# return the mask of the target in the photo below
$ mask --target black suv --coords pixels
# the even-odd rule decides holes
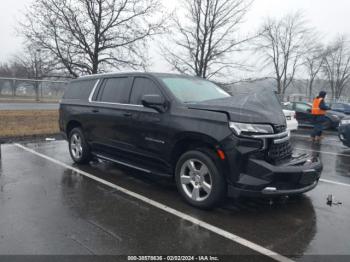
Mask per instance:
[[[270,91],[263,91],[250,95],[230,95],[213,83],[199,78],[181,75],[148,73],[129,73],[125,74],[110,74],[96,75],[78,78],[70,83],[60,104],[60,130],[67,136],[71,157],[77,163],[87,163],[94,158],[110,161],[151,174],[174,177],[179,191],[186,201],[197,207],[208,208],[214,205],[227,194],[231,196],[266,196],[270,197],[283,195],[300,194],[312,189],[317,185],[322,168],[319,159],[303,155],[293,156],[289,138],[290,134],[286,129],[286,122],[280,102],[275,94]]]
[[[339,128],[339,137],[341,141],[342,141],[344,145],[350,147],[350,117],[345,117],[341,122]]]

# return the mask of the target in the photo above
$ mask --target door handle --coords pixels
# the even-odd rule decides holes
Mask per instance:
[[[127,112],[122,114],[124,115],[122,116],[127,117],[131,117],[132,115],[132,113]]]
[[[94,113],[98,113],[100,111],[97,109],[92,109],[93,114]]]

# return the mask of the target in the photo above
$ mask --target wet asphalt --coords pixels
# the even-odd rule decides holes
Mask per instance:
[[[0,255],[135,255],[259,255],[255,251],[208,230],[88,178],[72,170],[26,151],[12,144],[2,144],[1,148],[0,163]],[[295,151],[317,155],[322,159],[324,166],[322,179],[317,188],[300,198],[292,198],[273,201],[258,199],[227,199],[216,209],[209,211],[198,210],[184,203],[177,192],[174,183],[170,180],[151,176],[107,162],[95,162],[85,166],[74,165],[69,155],[66,141],[21,142],[21,144],[47,156],[170,207],[241,237],[261,246],[297,261],[348,261],[350,257],[350,149],[342,146],[335,133],[328,132],[321,146],[312,147],[307,134],[308,129],[291,135]],[[326,199],[329,194],[333,195],[335,202],[342,202],[337,205],[327,205]],[[248,256],[251,261],[257,261],[257,256]],[[258,261],[271,259],[261,256]]]

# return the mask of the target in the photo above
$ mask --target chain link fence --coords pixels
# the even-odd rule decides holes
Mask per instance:
[[[0,102],[9,102],[13,101],[24,102],[28,101],[45,102],[58,102],[62,97],[65,90],[67,86],[68,80],[63,81],[59,80],[53,80],[49,79],[41,80],[31,79],[9,78],[0,77]]]

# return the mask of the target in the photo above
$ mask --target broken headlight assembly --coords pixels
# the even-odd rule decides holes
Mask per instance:
[[[234,122],[230,122],[229,125],[232,130],[238,135],[248,136],[253,135],[263,135],[274,134],[274,131],[272,126],[270,125],[262,124],[242,123]]]

